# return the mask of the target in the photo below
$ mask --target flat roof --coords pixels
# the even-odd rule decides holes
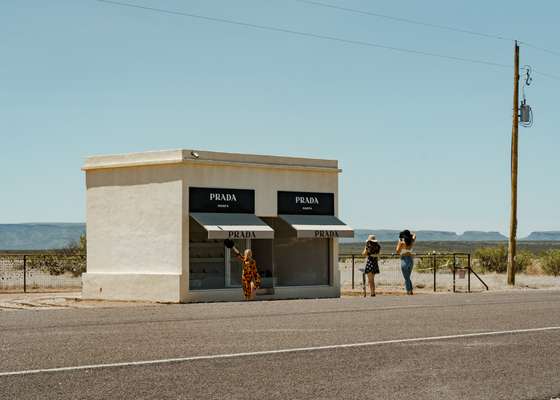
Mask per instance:
[[[200,164],[234,166],[248,166],[268,168],[285,168],[323,170],[331,172],[340,172],[337,160],[263,155],[232,153],[187,149],[152,151],[113,155],[104,155],[87,157],[81,170],[87,171],[99,169],[172,164]]]

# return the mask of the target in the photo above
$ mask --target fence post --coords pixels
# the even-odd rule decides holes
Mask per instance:
[[[468,293],[472,292],[471,291],[471,257],[470,252],[467,256],[468,264]]]
[[[436,260],[436,256],[434,253],[432,258],[433,270],[433,291],[436,292],[437,285],[436,278],[436,268],[437,270],[436,264],[437,266]]]
[[[457,292],[456,291],[456,258],[454,253],[453,258],[453,293]]]
[[[352,255],[352,289],[356,288],[355,287],[354,279],[355,271],[354,272],[355,266],[355,257],[356,256]]]
[[[27,290],[26,285],[27,287],[26,276],[27,275],[26,268],[27,270],[26,266],[27,260],[26,255],[23,255],[23,289],[25,294]]]

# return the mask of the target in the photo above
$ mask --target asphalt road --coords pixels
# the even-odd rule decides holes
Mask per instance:
[[[0,312],[0,399],[254,399],[549,399],[560,396],[560,291],[518,291],[514,292],[474,294],[450,294],[333,299],[178,305],[162,305],[128,308],[109,308]],[[130,364],[141,361],[155,361],[147,364]]]

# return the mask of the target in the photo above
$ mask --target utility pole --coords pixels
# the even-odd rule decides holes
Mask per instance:
[[[519,49],[518,42],[515,40],[514,57],[514,79],[513,110],[512,138],[511,147],[511,194],[510,227],[508,248],[507,279],[508,285],[515,285],[515,265],[516,245],[517,223],[517,187],[518,165],[518,146],[519,106]]]

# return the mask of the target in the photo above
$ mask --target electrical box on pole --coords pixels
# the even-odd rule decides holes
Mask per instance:
[[[524,127],[531,127],[533,123],[533,113],[531,107],[527,102],[525,95],[525,88],[531,84],[532,80],[531,72],[532,70],[530,66],[527,65],[523,67],[524,71],[524,78],[522,88],[522,99],[521,103],[519,107],[519,120],[520,124]]]
[[[528,104],[527,105],[525,100],[521,103],[520,108],[520,121],[523,126],[526,126],[523,124],[528,124],[532,122],[532,112],[531,108]]]

